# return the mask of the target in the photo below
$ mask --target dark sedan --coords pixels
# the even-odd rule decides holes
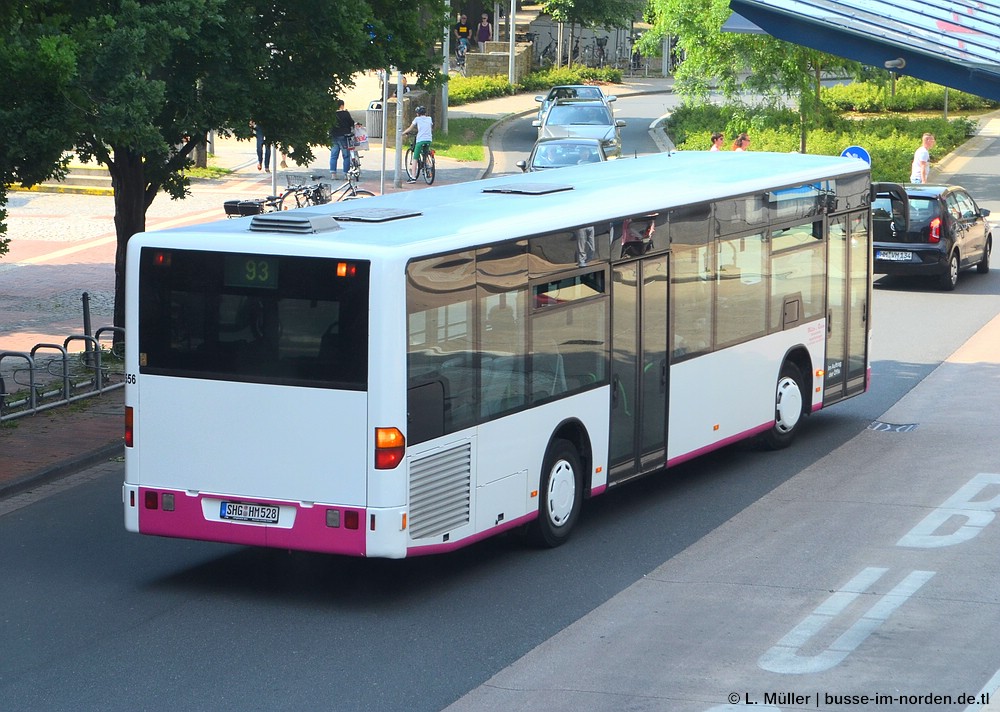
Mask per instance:
[[[974,265],[979,273],[988,273],[992,244],[991,228],[987,218],[991,211],[980,207],[966,190],[958,186],[915,184],[876,184],[873,205],[874,270],[875,274],[926,276],[934,277],[942,289],[952,291],[957,284],[959,271]]]

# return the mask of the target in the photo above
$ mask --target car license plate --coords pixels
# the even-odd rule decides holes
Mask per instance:
[[[906,251],[878,250],[876,253],[876,259],[887,261],[896,261],[903,262],[912,260],[912,252]]]
[[[279,516],[279,507],[272,505],[232,502],[223,501],[221,505],[220,517],[223,519],[273,524],[278,522]]]

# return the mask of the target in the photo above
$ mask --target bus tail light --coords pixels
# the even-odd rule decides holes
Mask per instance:
[[[126,447],[133,447],[134,443],[134,416],[133,407],[126,406],[125,411],[125,431],[124,438]]]
[[[934,243],[940,242],[941,236],[941,226],[942,222],[939,216],[930,221],[929,232],[929,242]]]
[[[392,469],[398,466],[402,460],[405,452],[405,439],[399,428],[376,428],[375,437],[375,469]]]

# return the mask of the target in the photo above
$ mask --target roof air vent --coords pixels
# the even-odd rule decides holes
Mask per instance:
[[[308,212],[288,211],[257,215],[252,218],[249,230],[257,232],[266,232],[303,235],[327,232],[343,229],[341,225],[331,216]]]

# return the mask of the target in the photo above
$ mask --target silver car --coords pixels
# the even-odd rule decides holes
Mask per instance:
[[[539,95],[535,97],[535,101],[540,103],[537,120],[541,121],[550,105],[559,99],[594,99],[601,100],[609,104],[616,101],[617,97],[613,95],[606,96],[600,86],[594,85],[560,85],[552,87],[546,95]]]
[[[603,162],[608,160],[601,143],[598,139],[584,138],[551,138],[537,140],[527,161],[517,161],[516,165],[524,172],[534,172],[556,168],[590,163]]]
[[[539,139],[552,138],[592,138],[600,141],[608,158],[617,158],[621,152],[621,129],[627,124],[622,120],[616,120],[613,116],[610,108],[605,102],[598,100],[558,100],[551,105],[543,118],[532,122],[533,126],[539,129]]]

